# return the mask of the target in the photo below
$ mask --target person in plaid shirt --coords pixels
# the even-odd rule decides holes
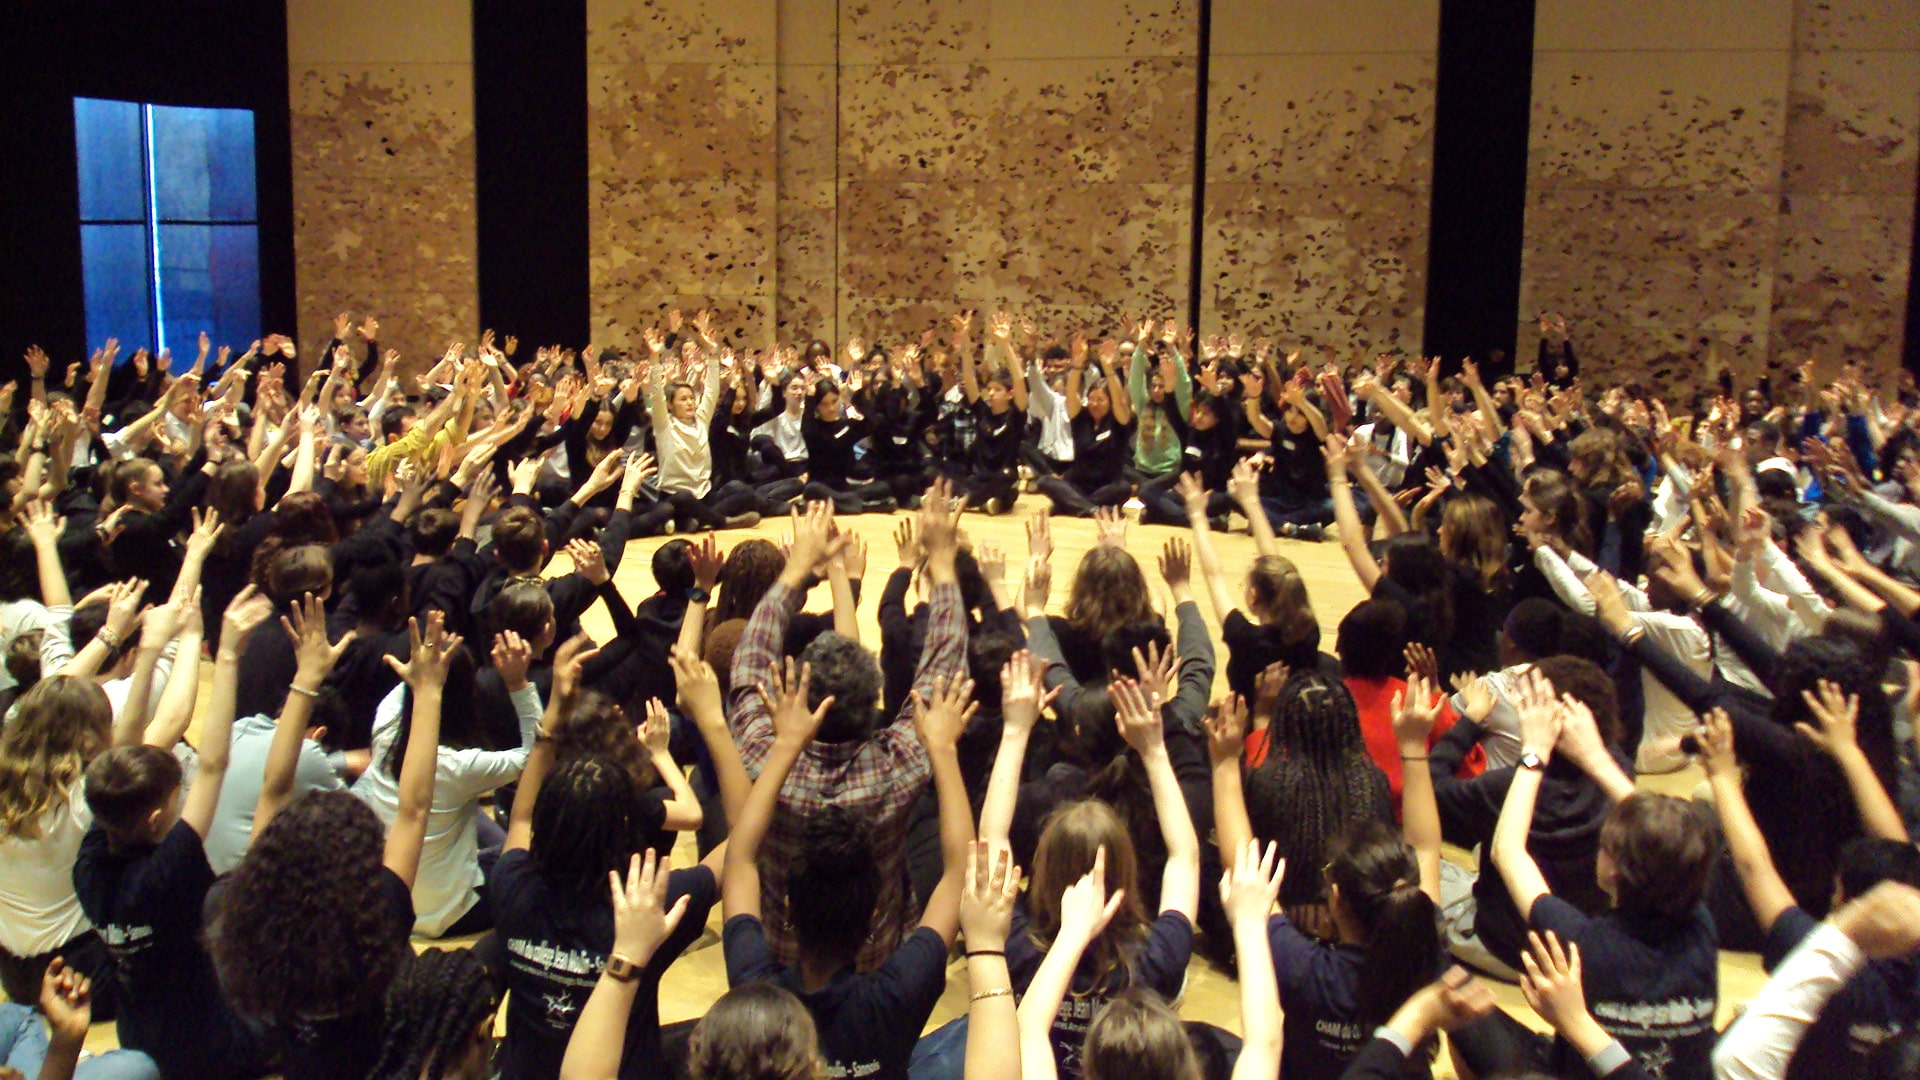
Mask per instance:
[[[882,886],[869,934],[855,962],[862,972],[882,963],[914,923],[904,856],[908,812],[931,776],[929,758],[914,733],[911,702],[886,727],[878,727],[881,674],[874,653],[850,638],[825,632],[807,647],[801,658],[813,671],[810,706],[834,698],[817,736],[794,767],[780,794],[779,810],[764,845],[761,865],[764,926],[781,963],[797,963],[798,949],[786,917],[786,870],[802,852],[808,820],[829,803],[851,809],[870,819]],[[831,503],[814,503],[797,528],[785,570],[754,611],[734,654],[728,718],[746,768],[757,775],[775,742],[769,706],[761,690],[780,662],[787,625],[804,600],[804,585],[814,568],[847,543],[848,534],[834,535]],[[919,515],[932,596],[925,643],[913,687],[924,696],[938,680],[964,673],[968,635],[956,572],[958,505],[943,480],[925,499]]]

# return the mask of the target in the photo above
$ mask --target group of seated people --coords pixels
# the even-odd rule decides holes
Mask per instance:
[[[28,392],[7,383],[0,542],[0,1075],[96,1078],[803,1078],[1248,1080],[1425,1076],[1445,1063],[1460,1077],[1909,1077],[1920,1075],[1920,778],[1912,719],[1920,678],[1920,395],[1848,371],[1668,401],[1640,386],[1583,387],[1563,321],[1546,319],[1535,373],[1484,377],[1474,362],[1310,359],[1149,320],[1056,342],[1022,319],[964,313],[913,342],[734,353],[709,315],[672,313],[634,349],[454,345],[414,377],[346,314],[309,374],[284,336],[180,364],[109,342],[86,363],[27,354]],[[1324,539],[1330,525],[1366,592],[1328,642],[1283,538]],[[728,988],[696,1022],[660,1022],[661,977],[704,933],[716,903]],[[1194,952],[1238,980],[1241,1034],[1178,1016]],[[877,602],[878,643],[862,639],[863,513],[891,513],[899,560]],[[966,540],[966,512],[1006,513],[1030,490],[1025,563]],[[1721,1031],[1720,949],[1759,952],[1770,980]],[[1095,538],[1055,607],[1053,517],[1092,517]],[[612,581],[630,538],[668,533],[651,557],[656,592],[634,605]],[[1166,532],[1150,574],[1128,545],[1129,505]],[[967,1015],[926,1032],[955,962],[964,961]],[[1635,778],[1704,765],[1694,799],[1651,793]],[[1230,577],[1214,534],[1240,527],[1258,554]],[[713,534],[790,512],[789,543]],[[121,1049],[82,1057],[90,1024],[110,1019]],[[1498,980],[1517,983],[1536,1020],[1495,1007]],[[599,604],[616,632],[596,642],[580,621]]]

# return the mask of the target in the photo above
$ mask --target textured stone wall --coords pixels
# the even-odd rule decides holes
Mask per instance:
[[[760,346],[771,336],[775,282],[776,194],[776,5],[774,0],[588,0],[588,180],[591,313],[596,342],[637,345],[641,328],[659,320],[667,309],[711,307],[741,343]]]
[[[1438,31],[1438,0],[1359,0],[1335,6],[1306,0],[1215,0],[1213,11],[1202,289],[1202,330],[1242,330],[1340,356],[1396,346],[1418,351],[1422,332],[1431,179]]]
[[[1816,359],[1822,374],[1831,375],[1842,361],[1856,361],[1883,373],[1899,367],[1909,274],[1920,128],[1920,0],[1798,0],[1795,4],[1782,188],[1770,331],[1770,359],[1776,367]]]
[[[1602,382],[1609,373],[1644,372],[1661,381],[1706,374],[1697,359],[1709,349],[1740,370],[1756,370],[1768,357],[1772,263],[1777,237],[1793,0],[1540,0],[1537,9],[1529,169],[1520,307],[1522,352],[1535,335],[1528,323],[1542,310],[1567,314],[1583,360]]]
[[[288,0],[288,21],[296,275],[300,345],[318,351],[332,333],[331,316],[343,309],[380,318],[382,344],[399,349],[410,363],[438,356],[449,339],[476,340],[477,316],[474,143],[470,7],[466,0],[416,0],[405,5],[366,5],[338,0]]]
[[[1538,11],[1522,300],[1522,342],[1533,341],[1530,320],[1541,310],[1559,310],[1573,319],[1576,342],[1596,375],[1703,387],[1724,367],[1744,382],[1813,358],[1831,375],[1843,360],[1861,360],[1884,370],[1897,365],[1901,344],[1915,185],[1916,124],[1920,122],[1920,2],[1907,0],[1675,0],[1651,4],[1620,0],[1540,0]]]

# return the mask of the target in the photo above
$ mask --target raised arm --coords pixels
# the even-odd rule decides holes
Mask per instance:
[[[209,832],[230,758],[231,729],[236,706],[239,668],[247,640],[273,613],[272,601],[249,585],[229,603],[224,615],[224,629],[215,660],[215,666],[198,748],[195,779],[186,791],[180,818],[203,839]]]
[[[913,700],[917,734],[930,759],[937,800],[942,863],[942,875],[924,907],[920,925],[936,932],[951,947],[958,929],[960,901],[973,833],[972,813],[957,755],[957,741],[978,708],[972,681],[961,674],[942,679],[924,696],[915,690]]]
[[[1795,723],[1796,730],[1832,757],[1846,777],[1864,828],[1869,835],[1902,843],[1910,839],[1902,817],[1857,741],[1858,696],[1844,693],[1836,684],[1822,678],[1818,685],[1818,694],[1803,690],[1802,697],[1810,712],[1819,722],[1818,728],[1804,722]]]
[[[1231,925],[1238,965],[1244,1044],[1233,1070],[1232,1080],[1271,1080],[1279,1074],[1282,1049],[1283,1014],[1267,927],[1285,872],[1285,860],[1276,860],[1276,847],[1269,842],[1263,855],[1256,841],[1249,844],[1220,882],[1221,900]]]
[[[1766,840],[1753,817],[1745,796],[1740,766],[1735,753],[1733,727],[1724,709],[1713,709],[1704,719],[1704,725],[1696,737],[1700,742],[1717,815],[1744,892],[1762,933],[1769,932],[1781,914],[1797,902],[1771,859]]]
[[[695,792],[687,779],[684,769],[674,760],[669,749],[671,719],[664,704],[656,698],[648,700],[645,706],[646,717],[640,731],[640,740],[662,782],[669,790],[671,797],[665,804],[665,829],[677,832],[693,831],[702,828],[704,815]]]
[[[1200,477],[1194,473],[1184,473],[1177,482],[1177,489],[1182,499],[1193,535],[1193,550],[1204,579],[1217,624],[1223,623],[1228,614],[1236,609],[1218,554],[1211,540],[1211,528],[1206,512],[1210,494],[1202,487]]]
[[[733,825],[722,874],[722,900],[724,916],[729,920],[739,915],[760,916],[761,884],[756,862],[759,850],[773,819],[780,790],[792,768],[811,741],[834,698],[826,697],[813,711],[806,708],[811,678],[810,666],[801,666],[796,674],[794,660],[786,660],[786,678],[775,677],[760,691],[767,696],[774,730],[773,745],[738,820]]]
[[[45,502],[36,501],[28,504],[23,525],[34,549],[42,603],[48,607],[71,607],[72,600],[67,580],[58,550],[58,539],[65,528],[66,518],[54,516],[51,505]]]
[[[980,842],[969,845],[966,884],[960,903],[960,923],[965,935],[970,992],[969,1027],[965,1056],[964,1080],[1002,1080],[1021,1077],[1021,1042],[1012,985],[1004,952],[1022,874],[1007,846]]]
[[[336,645],[328,642],[324,604],[309,593],[291,606],[290,616],[282,616],[282,626],[293,641],[297,670],[291,683],[269,747],[260,790],[255,809],[252,836],[256,841],[275,816],[292,797],[300,749],[316,697],[324,680],[355,635],[350,631]],[[432,742],[437,744],[437,725]]]
[[[722,707],[719,683],[713,668],[692,651],[676,645],[671,651],[670,660],[675,673],[679,704],[683,712],[692,719],[708,749],[727,822],[731,826],[740,819],[752,787],[752,779],[748,775],[729,731]]]
[[[1006,846],[1016,808],[1021,773],[1030,736],[1041,710],[1055,696],[1044,685],[1044,666],[1036,664],[1031,651],[1023,649],[1014,654],[1001,669],[1003,725],[1000,745],[996,754],[980,812],[979,836],[982,841],[997,846]]]
[[[1118,354],[1118,343],[1113,341],[1102,342],[1098,355],[1099,362],[1105,376],[1115,423],[1123,427],[1131,423],[1134,415],[1130,387],[1121,377],[1116,365]]]
[[[411,888],[417,874],[433,799],[441,718],[442,696],[451,656],[461,643],[461,637],[444,631],[444,612],[430,612],[424,633],[416,620],[409,620],[410,656],[405,664],[388,655],[383,659],[407,683],[412,701],[409,739],[397,782],[399,802],[397,816],[388,831],[383,864]]]
[[[1191,922],[1197,917],[1199,890],[1199,841],[1166,748],[1160,709],[1148,701],[1137,681],[1119,678],[1110,685],[1122,736],[1143,761],[1167,853],[1161,888],[1161,911],[1180,912]]]
[[[678,928],[692,897],[683,894],[670,909],[666,905],[670,876],[667,860],[659,859],[651,848],[643,855],[633,854],[624,883],[619,872],[609,872],[614,920],[613,949],[570,1035],[560,1072],[561,1080],[604,1080],[619,1074],[629,1016],[642,983],[638,972],[646,968],[662,943]],[[615,962],[623,962],[630,975],[615,975]]]
[[[1537,670],[1531,670],[1522,678],[1516,703],[1523,739],[1523,758],[1530,753],[1541,761],[1538,768],[1521,767],[1516,769],[1495,828],[1492,844],[1492,860],[1501,874],[1522,918],[1528,919],[1536,901],[1551,891],[1535,860],[1526,847],[1538,794],[1560,729],[1559,703],[1553,697],[1553,687]]]
[[[1423,675],[1411,674],[1404,692],[1395,696],[1393,728],[1402,765],[1403,785],[1401,804],[1403,829],[1407,842],[1414,848],[1420,871],[1420,888],[1440,907],[1440,883],[1442,828],[1429,761],[1429,739],[1444,699]]]
[[[1367,531],[1362,522],[1351,492],[1345,438],[1335,433],[1326,437],[1324,450],[1329,486],[1342,546],[1363,587],[1371,591],[1382,575],[1382,570],[1369,549]]]
[[[555,760],[554,735],[578,700],[582,667],[600,652],[584,632],[560,645],[555,654],[551,690],[545,713],[535,732],[535,740],[517,783],[503,850],[528,850],[531,842],[533,812],[540,789]],[[412,750],[415,741],[410,737],[408,750]]]
[[[1060,903],[1060,925],[1055,937],[1017,1010],[1020,1039],[1021,1077],[1025,1080],[1053,1080],[1058,1075],[1050,1035],[1054,1019],[1087,947],[1102,933],[1124,898],[1124,889],[1107,896],[1105,845],[1098,847],[1091,871],[1063,892]]]
[[[1228,484],[1229,495],[1248,519],[1252,536],[1258,553],[1263,556],[1280,554],[1277,539],[1259,498],[1258,475],[1252,459],[1243,459],[1235,465]]]
[[[1230,872],[1254,839],[1243,790],[1242,764],[1247,718],[1246,702],[1240,695],[1232,694],[1212,705],[1207,721],[1208,740],[1212,770],[1215,829],[1216,843],[1224,865]]]

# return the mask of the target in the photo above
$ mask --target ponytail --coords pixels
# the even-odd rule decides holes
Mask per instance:
[[[1442,957],[1437,906],[1420,887],[1418,862],[1414,852],[1396,830],[1375,820],[1349,823],[1329,844],[1329,879],[1339,890],[1341,901],[1366,935],[1365,957],[1362,961],[1358,997],[1360,1023],[1383,1024],[1406,1000],[1436,976]]]

